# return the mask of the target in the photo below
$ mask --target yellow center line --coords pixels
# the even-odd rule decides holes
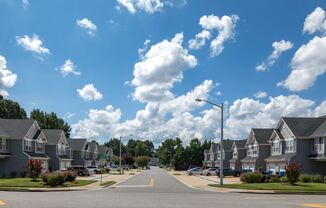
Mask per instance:
[[[326,208],[326,204],[303,204],[304,207],[308,207],[321,208]]]
[[[149,183],[149,187],[154,187],[155,182],[154,179],[151,179]]]
[[[0,200],[0,206],[1,206],[5,205],[4,201]]]

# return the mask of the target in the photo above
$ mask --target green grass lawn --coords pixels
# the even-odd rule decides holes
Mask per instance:
[[[291,185],[287,183],[245,183],[243,184],[225,184],[221,186],[217,184],[209,184],[209,186],[221,188],[221,187],[226,188],[242,189],[253,190],[272,190],[278,193],[290,193],[299,192],[320,193],[326,193],[326,184],[324,183],[299,183],[295,185]]]
[[[103,183],[102,182],[102,186],[110,186],[116,183],[115,181],[107,181]]]
[[[0,188],[3,187],[15,187],[34,188],[48,188],[51,187],[46,185],[41,181],[43,180],[39,179],[36,181],[32,181],[31,178],[16,178],[10,179],[12,178],[8,179],[0,179]],[[96,182],[96,180],[77,180],[73,182],[68,182],[63,185],[58,187],[70,187],[83,186]]]

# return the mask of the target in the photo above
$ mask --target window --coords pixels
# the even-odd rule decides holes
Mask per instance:
[[[40,153],[44,153],[45,147],[45,143],[41,142],[36,142],[36,152]]]
[[[293,139],[289,139],[287,140],[286,141],[286,147],[285,151],[288,152],[294,152],[295,150],[295,140]]]
[[[0,137],[0,139],[1,149],[0,150],[5,150],[7,149],[6,139],[4,138],[1,139]]]
[[[252,154],[252,150],[250,146],[247,148],[247,156],[251,156]]]
[[[24,142],[24,150],[27,151],[32,151],[32,141],[30,140],[25,139]]]
[[[272,146],[272,152],[275,153],[280,153],[280,142],[278,140],[274,140],[276,141],[273,141]]]
[[[324,149],[324,145],[323,138],[321,137],[317,138],[315,138],[314,141],[314,151],[318,153],[323,153]]]
[[[89,151],[86,151],[86,158],[89,158]]]
[[[258,145],[256,144],[254,144],[252,148],[252,155],[254,156],[258,155]]]
[[[57,147],[57,154],[60,155],[65,155],[66,153],[66,148],[65,144],[58,144]]]

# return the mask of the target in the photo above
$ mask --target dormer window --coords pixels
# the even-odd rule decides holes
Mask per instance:
[[[258,155],[258,145],[255,143],[252,147],[252,155],[254,156]]]
[[[322,137],[318,137],[320,138],[315,138],[314,141],[314,152],[320,154],[324,153],[324,142]]]
[[[24,150],[27,151],[32,151],[32,141],[27,139],[24,139]]]
[[[286,146],[285,151],[288,152],[295,152],[295,141],[292,137],[291,139],[287,139],[285,140]]]
[[[233,150],[233,158],[237,158],[237,149],[236,146]]]
[[[279,140],[274,140],[272,143],[272,153],[277,154],[281,153],[280,152],[280,144],[281,144]]]
[[[45,151],[45,144],[46,143],[37,141],[36,143],[36,147],[35,150],[36,148],[35,152],[40,153],[44,153]]]
[[[3,151],[7,150],[7,143],[5,138],[0,138],[0,146],[1,144],[0,148],[1,146],[0,150],[4,150]]]

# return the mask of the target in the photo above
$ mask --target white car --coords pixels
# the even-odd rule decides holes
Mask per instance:
[[[95,173],[96,174],[100,174],[101,171],[99,167],[95,166],[89,166],[86,168],[90,170],[89,171],[93,174]]]
[[[189,175],[200,175],[202,173],[203,169],[198,167],[197,167],[187,170],[186,174]]]
[[[217,170],[219,169],[215,168],[209,168],[207,169],[202,171],[201,175],[204,175],[208,176],[213,175],[217,175]]]

